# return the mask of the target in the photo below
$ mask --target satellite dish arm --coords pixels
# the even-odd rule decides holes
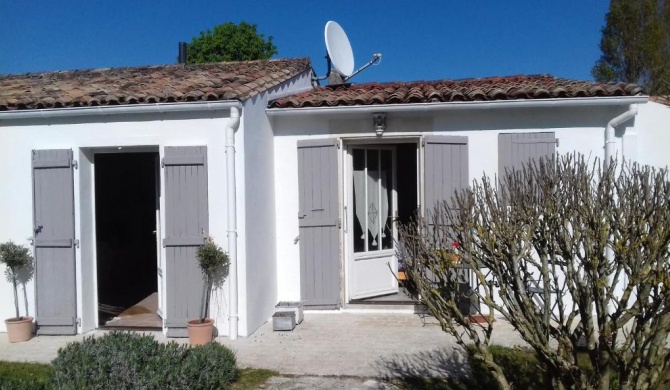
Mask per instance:
[[[379,63],[382,57],[382,53],[375,53],[374,55],[373,53],[373,58],[366,64],[357,70],[353,72],[350,76],[346,77],[344,77],[344,81],[346,81],[367,68],[372,65],[375,65]],[[329,63],[329,72],[327,73],[330,73],[330,60]]]
[[[327,53],[325,57],[327,61],[327,72],[325,76],[319,77],[316,74],[313,67],[312,68],[312,72],[314,76],[311,81],[316,81],[318,85],[320,83],[318,82],[326,79],[330,76],[332,68],[332,63],[328,54]]]

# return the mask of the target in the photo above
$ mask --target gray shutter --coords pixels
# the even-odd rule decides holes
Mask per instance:
[[[505,170],[516,169],[520,169],[523,163],[527,163],[532,160],[536,160],[540,158],[551,158],[555,153],[557,141],[554,132],[539,132],[537,133],[511,133],[499,134],[499,175],[504,174]]]
[[[165,319],[169,337],[187,337],[186,325],[187,320],[199,318],[203,278],[197,263],[196,254],[198,247],[202,245],[208,232],[208,210],[207,153],[206,146],[189,146],[185,147],[165,147],[163,162],[165,182],[165,237],[162,243],[166,249],[166,308]]]
[[[61,150],[33,150],[32,155],[33,183],[34,240],[36,308],[36,321],[38,334],[59,335],[71,335],[77,333],[75,240],[74,233],[74,199],[73,152],[69,149]]]
[[[424,210],[429,213],[433,210],[438,203],[449,201],[456,191],[467,187],[469,182],[468,155],[468,139],[464,136],[425,136],[424,140],[425,200]]]
[[[340,269],[339,250],[338,181],[337,150],[338,141],[334,139],[298,141],[299,199],[299,210],[301,277],[301,299],[306,307],[315,308],[338,308],[340,301]]]

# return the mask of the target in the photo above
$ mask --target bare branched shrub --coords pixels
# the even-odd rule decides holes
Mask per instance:
[[[609,389],[612,381],[618,382],[621,389],[652,389],[658,387],[670,356],[665,344],[670,331],[670,265],[668,261],[670,240],[670,187],[667,170],[656,170],[645,166],[590,163],[580,156],[564,156],[553,160],[533,162],[516,171],[505,172],[497,183],[486,176],[438,207],[426,217],[400,228],[400,239],[408,254],[406,267],[417,296],[439,321],[444,331],[453,335],[461,346],[473,344],[473,358],[483,364],[496,379],[502,389],[510,389],[510,384],[488,350],[497,315],[507,320],[536,353],[538,359],[546,369],[546,379],[554,388]],[[577,354],[580,347],[588,353],[592,368],[587,370],[577,365]],[[462,301],[473,299],[480,305],[470,305],[483,321],[475,322],[469,311],[463,309]],[[458,243],[458,263],[444,253],[454,242]]]

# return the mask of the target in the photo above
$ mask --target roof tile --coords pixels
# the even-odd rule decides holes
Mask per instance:
[[[311,69],[308,58],[293,59],[269,60],[205,64],[153,66],[124,68],[114,68],[6,75],[0,75],[0,111],[12,110],[132,104],[216,100],[245,100]]]
[[[454,80],[379,83],[349,84],[320,87],[310,91],[278,99],[269,103],[269,108],[294,108],[393,104],[502,100],[619,96],[632,96],[644,93],[643,89],[635,84],[625,83],[612,83],[608,84],[585,81],[578,81],[558,78],[547,75],[517,76]]]

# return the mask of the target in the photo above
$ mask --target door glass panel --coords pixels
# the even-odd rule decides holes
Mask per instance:
[[[366,149],[352,149],[353,169],[353,179],[354,201],[353,245],[355,253],[377,251],[384,249],[393,249],[392,203],[393,175],[393,154],[392,150],[366,148]]]
[[[354,206],[353,239],[354,252],[365,252],[365,236],[363,232],[366,231],[365,218],[360,216],[363,209],[357,209],[356,205],[363,205],[365,202],[365,189],[363,188],[365,175],[365,149],[353,149],[353,171]]]
[[[381,230],[380,221],[380,211],[381,207],[379,185],[379,151],[374,149],[368,149],[366,161],[367,163],[367,173],[366,188],[367,192],[366,201],[367,224],[368,226],[367,233],[368,237],[367,242],[367,251],[374,251],[380,249],[379,242]]]

